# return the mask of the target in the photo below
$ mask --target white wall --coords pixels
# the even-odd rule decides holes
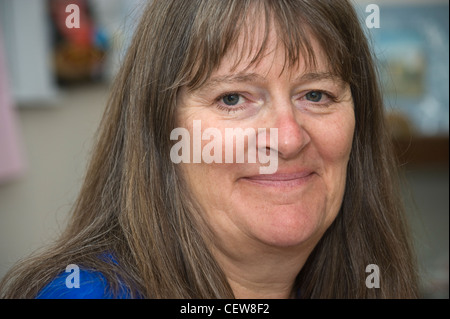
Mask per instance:
[[[55,87],[52,74],[51,61],[51,46],[45,0],[0,0],[0,25],[3,31],[7,58],[7,66],[10,76],[10,84],[13,90],[12,95],[17,103],[51,99],[55,94]]]

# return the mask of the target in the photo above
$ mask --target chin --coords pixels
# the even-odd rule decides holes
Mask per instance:
[[[258,239],[268,245],[278,247],[290,247],[315,245],[319,240],[324,232],[325,232],[328,226],[324,224],[325,218],[321,215],[317,215],[313,216],[309,214],[298,212],[283,212],[277,211],[273,213],[273,216],[265,225],[259,225],[258,229],[255,228],[255,234]],[[258,226],[255,222],[253,225]]]
[[[299,232],[292,234],[288,232],[282,234],[276,233],[269,237],[267,234],[259,240],[265,244],[273,247],[286,248],[293,247],[291,248],[298,247],[307,247],[311,245],[315,245],[321,237],[315,232],[311,232],[299,231]]]

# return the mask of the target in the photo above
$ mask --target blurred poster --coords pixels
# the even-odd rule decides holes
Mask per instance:
[[[382,40],[383,47],[388,47],[384,55],[380,55],[380,63],[381,69],[385,71],[382,74],[382,82],[385,84],[383,88],[385,93],[391,97],[412,98],[420,98],[426,91],[426,77],[427,57],[423,42],[419,34],[413,31],[407,31],[402,30],[395,32],[393,31],[385,35]]]
[[[70,84],[101,79],[103,75],[105,64],[105,58],[108,48],[108,39],[103,29],[99,27],[98,19],[93,8],[92,1],[84,0],[73,0],[69,2],[57,0],[48,0],[49,11],[53,35],[53,62],[56,78],[59,84]]]
[[[416,135],[429,136],[448,136],[449,129],[449,3],[433,3],[424,1],[423,3],[409,4],[390,4],[380,5],[380,29],[370,29],[369,34],[373,40],[376,57],[378,61],[385,99],[385,103],[388,109],[402,115],[409,124]]]

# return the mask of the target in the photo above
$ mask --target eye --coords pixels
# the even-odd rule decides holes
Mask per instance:
[[[241,96],[238,94],[228,94],[224,96],[221,99],[224,104],[229,106],[233,106],[237,105],[240,101],[241,100]]]
[[[240,93],[231,91],[223,94],[219,96],[215,99],[215,103],[216,108],[222,112],[229,114],[241,113],[242,111],[247,110],[246,114],[252,110],[255,111],[259,105],[253,97],[248,93]]]
[[[306,100],[313,102],[319,102],[321,101],[323,96],[323,92],[319,91],[309,91],[305,96]]]
[[[296,96],[299,107],[305,106],[306,107],[317,108],[321,109],[322,108],[327,108],[332,105],[338,102],[338,99],[335,94],[334,94],[329,91],[318,89],[300,93],[297,97]]]

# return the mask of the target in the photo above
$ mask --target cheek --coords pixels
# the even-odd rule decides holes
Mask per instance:
[[[354,114],[352,110],[334,118],[317,125],[316,135],[315,133],[316,141],[316,145],[325,163],[346,167],[348,162],[352,146],[355,125]]]
[[[324,182],[325,198],[326,206],[325,210],[327,211],[325,224],[329,225],[335,218],[340,208],[344,194],[346,185],[347,168],[352,146],[355,124],[353,110],[344,116],[334,117],[332,121],[323,121],[322,124],[317,123],[314,138],[316,151],[321,162],[321,176]]]
[[[183,123],[188,131],[190,136],[190,159],[189,163],[180,163],[181,171],[193,195],[205,212],[214,211],[218,209],[226,209],[233,190],[233,181],[240,172],[245,169],[245,164],[236,164],[233,158],[231,163],[226,162],[225,154],[225,150],[229,148],[235,155],[235,145],[226,141],[224,129],[220,128],[209,121],[203,119],[199,122],[192,123],[192,118],[189,124],[189,121]],[[204,135],[209,132],[215,133]]]
[[[311,128],[310,132],[316,159],[320,164],[320,174],[324,180],[328,195],[328,197],[334,205],[340,205],[341,198],[343,195],[346,183],[347,167],[352,147],[355,124],[353,109],[352,107],[351,111],[343,112],[325,120],[317,121]]]

